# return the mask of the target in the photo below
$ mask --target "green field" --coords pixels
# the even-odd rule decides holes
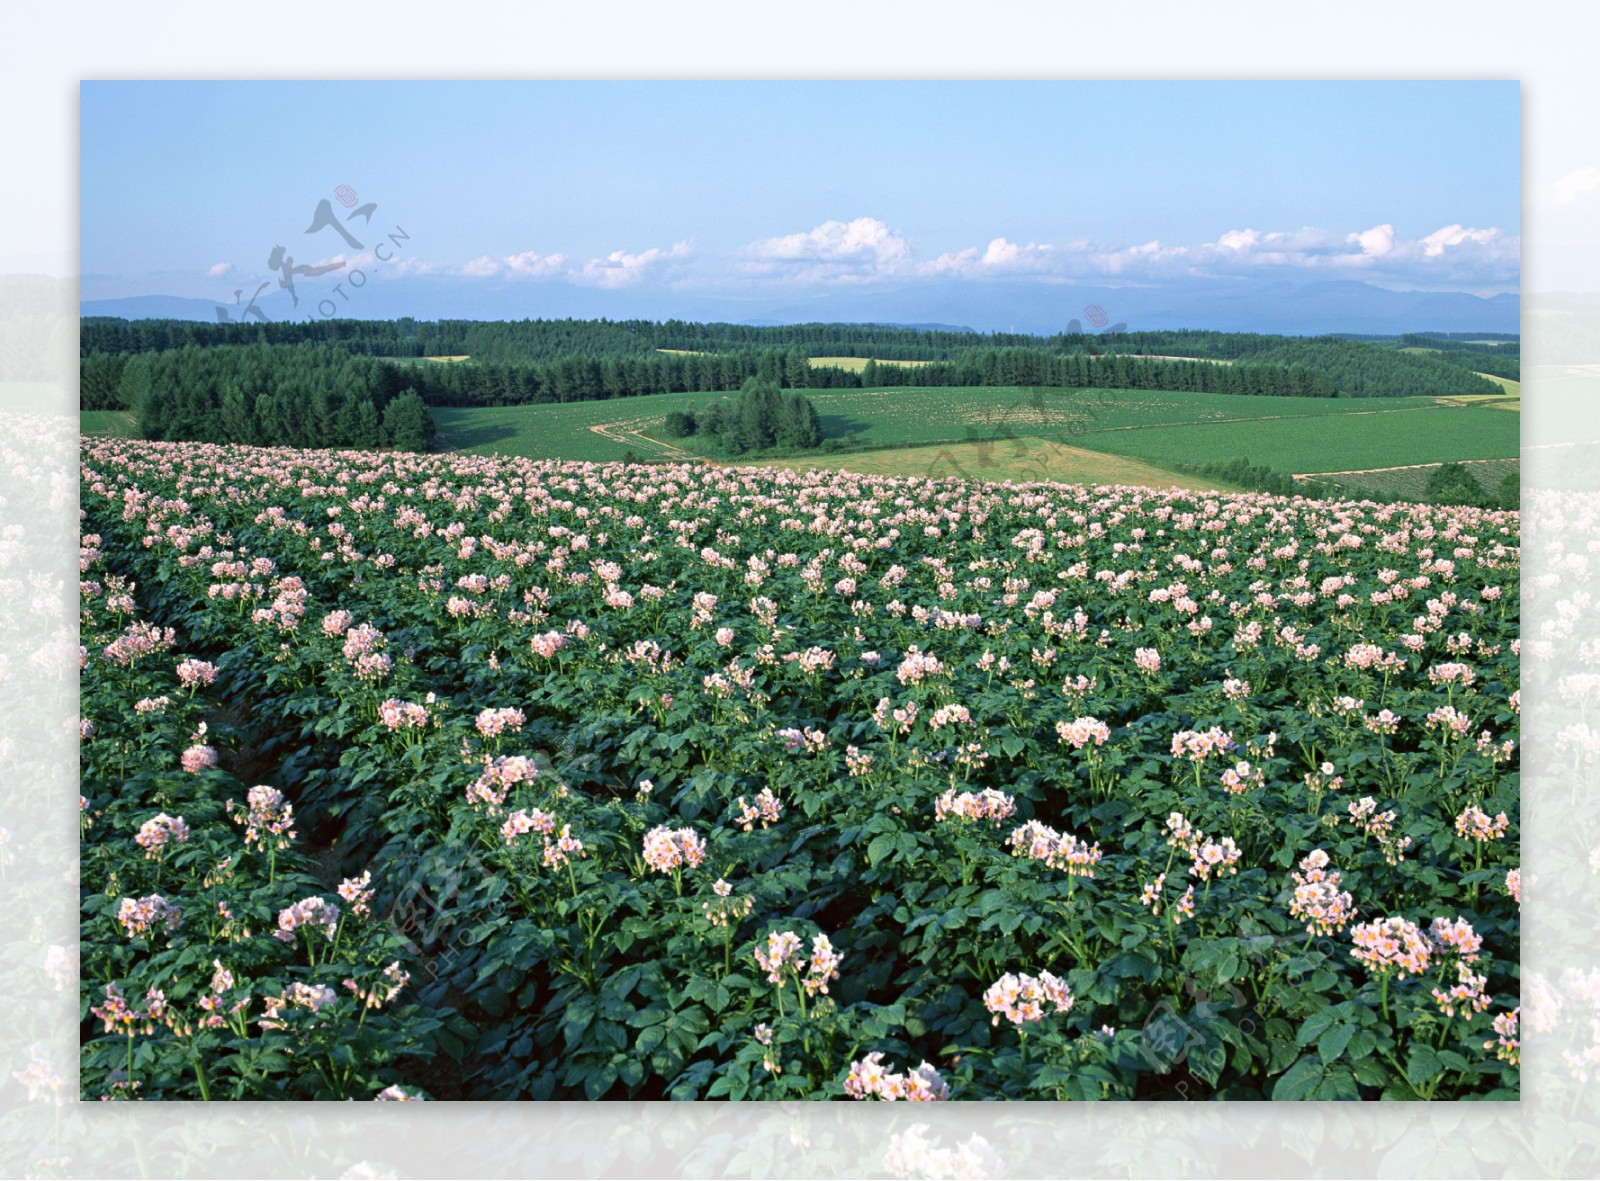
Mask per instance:
[[[1428,478],[1442,465],[1431,464],[1395,467],[1367,472],[1343,474],[1324,478],[1357,496],[1372,494],[1391,495],[1414,500],[1424,500]],[[1507,474],[1520,474],[1520,459],[1465,461],[1462,466],[1476,478],[1486,493],[1493,494],[1498,490],[1501,481]]]
[[[82,434],[121,437],[130,437],[134,435],[132,414],[128,411],[98,410],[98,411],[80,411],[80,430]]]
[[[670,394],[636,398],[495,408],[433,408],[441,448],[475,454],[499,453],[539,459],[554,458],[601,462],[620,460],[630,451],[640,455],[666,454],[673,449],[663,445],[655,447],[624,432],[655,427],[667,412],[697,404],[704,405],[714,394]]]
[[[1503,382],[1508,395],[1473,398],[1311,399],[1152,391],[936,387],[810,391],[827,439],[844,443],[844,449],[778,461],[783,466],[845,468],[870,474],[962,474],[995,479],[1221,486],[1176,472],[1174,467],[1242,458],[1292,473],[1362,472],[1339,482],[1380,492],[1382,480],[1399,480],[1407,489],[1427,474],[1380,476],[1375,471],[1460,460],[1514,462],[1519,450],[1517,383]],[[434,408],[441,450],[603,462],[627,458],[693,458],[694,440],[668,440],[659,427],[667,412],[703,405],[727,395],[699,393],[497,408]],[[128,434],[132,419],[124,412],[101,411],[82,414],[82,429],[89,434]]]
[[[1092,391],[907,387],[884,390],[811,391],[827,438],[844,440],[853,452],[921,445],[1041,437],[1162,468],[1242,457],[1287,472],[1340,471],[1461,460],[1504,459],[1518,454],[1519,415],[1480,406],[1447,405],[1431,397],[1392,399],[1306,399],[1147,391]],[[598,461],[619,460],[627,454],[677,456],[684,452],[656,429],[667,412],[705,403],[720,395],[678,394],[644,398],[488,409],[436,409],[443,445],[451,450]],[[837,466],[843,461],[824,454],[808,461]]]
[[[1241,457],[1286,473],[1322,472],[1475,459],[1504,459],[1519,454],[1519,416],[1492,409],[1437,404],[1403,409],[1376,408],[1333,415],[1246,419],[1133,429],[1092,430],[1075,440],[1078,445],[1157,463],[1200,463]]]

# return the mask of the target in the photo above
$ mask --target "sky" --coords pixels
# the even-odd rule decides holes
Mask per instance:
[[[1520,285],[1520,85],[1508,82],[84,82],[81,87],[81,275],[84,300],[158,294],[243,306],[259,291],[262,306],[342,304],[340,314],[415,308],[418,315],[514,315],[530,307],[661,315],[713,307],[802,308],[831,296],[931,292],[980,308],[990,291],[1220,288],[1351,279],[1393,291],[1517,293]],[[1574,173],[1572,200],[1600,182]]]

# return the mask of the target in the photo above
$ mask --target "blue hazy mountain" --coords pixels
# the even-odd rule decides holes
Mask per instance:
[[[760,324],[815,322],[867,322],[917,326],[966,326],[980,331],[1057,332],[1074,319],[1092,328],[1103,311],[1106,325],[1125,324],[1132,330],[1185,328],[1291,334],[1350,333],[1385,334],[1418,331],[1520,332],[1520,299],[1511,294],[1482,297],[1460,292],[1392,291],[1357,281],[1219,283],[1212,281],[1141,287],[987,281],[940,281],[798,290],[788,297],[742,297],[724,293],[643,287],[608,290],[566,284],[426,277],[370,283],[337,305],[337,315],[355,318],[482,319],[562,318],[673,319]],[[81,314],[216,321],[219,305],[238,315],[231,292],[223,291],[217,301],[160,295],[82,301]],[[307,285],[297,309],[283,291],[263,296],[256,304],[271,320],[312,318],[327,291]]]

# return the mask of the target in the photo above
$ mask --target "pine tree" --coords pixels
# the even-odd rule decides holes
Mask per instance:
[[[384,432],[390,445],[399,451],[426,452],[432,444],[435,428],[429,409],[414,389],[409,388],[388,404],[383,420]]]

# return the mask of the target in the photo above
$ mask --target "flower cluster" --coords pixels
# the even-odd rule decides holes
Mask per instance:
[[[662,825],[651,829],[643,839],[643,856],[647,865],[659,873],[668,874],[684,868],[694,868],[701,864],[706,855],[706,841],[690,828],[672,828]]]
[[[168,845],[188,841],[190,831],[182,816],[172,817],[163,812],[143,823],[134,839],[136,844],[144,850],[146,859],[161,860],[164,856]]]
[[[828,982],[838,978],[838,969],[843,957],[835,951],[828,937],[820,933],[812,937],[810,959],[801,954],[803,943],[800,937],[792,931],[774,931],[769,933],[763,945],[758,945],[754,952],[755,959],[771,983],[781,985],[786,972],[798,976],[807,995],[828,992]]]
[[[1376,801],[1371,797],[1363,797],[1348,806],[1349,822],[1377,841],[1388,865],[1398,865],[1413,842],[1410,836],[1396,836],[1392,834],[1397,814],[1392,810],[1378,812]]]
[[[344,879],[336,890],[339,895],[349,906],[351,913],[358,917],[367,917],[370,913],[370,904],[375,892],[371,887],[371,871],[366,869],[359,877]]]
[[[545,866],[553,870],[569,865],[573,856],[582,857],[587,856],[583,843],[571,834],[571,824],[563,824],[558,833],[544,836],[542,860]]]
[[[1299,862],[1299,871],[1291,875],[1296,887],[1289,908],[1290,916],[1305,923],[1308,934],[1328,935],[1340,931],[1352,921],[1357,912],[1350,892],[1339,890],[1341,876],[1340,871],[1328,868],[1331,860],[1325,850],[1317,849]]]
[[[1501,839],[1506,833],[1510,823],[1507,815],[1503,812],[1498,813],[1492,820],[1477,804],[1470,804],[1455,820],[1455,830],[1459,836],[1466,840],[1481,842]]]
[[[180,757],[180,765],[183,771],[190,774],[197,774],[218,765],[218,752],[211,745],[197,744],[184,749]]]
[[[1450,952],[1457,954],[1464,963],[1476,962],[1483,939],[1468,922],[1458,917],[1453,921],[1443,917],[1433,919],[1428,933],[1431,941],[1441,953]]]
[[[1225,753],[1233,749],[1236,744],[1231,734],[1218,727],[1212,727],[1204,731],[1185,730],[1174,734],[1171,743],[1171,753],[1173,757],[1186,759],[1192,762],[1201,762],[1215,754]]]
[[[501,826],[500,833],[506,845],[514,845],[520,836],[536,831],[547,837],[555,833],[555,816],[534,807],[533,809],[519,809],[511,812]]]
[[[750,914],[754,907],[754,899],[750,896],[733,899],[731,883],[719,878],[713,885],[714,899],[702,902],[702,911],[707,922],[713,927],[735,926],[740,920]]]
[[[1260,768],[1245,760],[1240,760],[1232,767],[1225,770],[1221,776],[1222,785],[1226,793],[1233,795],[1242,795],[1253,789],[1263,787],[1265,780],[1264,773]]]
[[[1080,750],[1091,744],[1096,747],[1103,745],[1109,740],[1111,732],[1109,726],[1104,722],[1094,717],[1084,716],[1075,719],[1071,722],[1061,721],[1056,723],[1055,729],[1060,742],[1070,746],[1075,750]]]
[[[390,698],[381,703],[378,709],[380,722],[390,731],[424,727],[428,724],[429,716],[426,705]]]
[[[476,728],[483,737],[494,738],[507,731],[520,731],[526,720],[523,710],[515,708],[483,709],[476,717]]]
[[[984,1006],[993,1014],[992,1025],[998,1025],[1002,1017],[1019,1026],[1040,1021],[1045,1015],[1045,1005],[1051,1005],[1055,1013],[1065,1013],[1073,1007],[1074,999],[1065,982],[1048,971],[1043,971],[1036,977],[1024,974],[1007,973],[988,988],[983,995]]]
[[[312,895],[280,911],[277,922],[278,929],[273,932],[274,937],[285,942],[293,941],[296,931],[303,927],[314,929],[320,928],[329,941],[333,940],[338,929],[339,907],[321,897]]]
[[[1449,705],[1442,705],[1427,713],[1424,723],[1428,730],[1440,729],[1448,739],[1464,739],[1472,729],[1471,717]]]
[[[1241,857],[1241,851],[1231,837],[1223,837],[1217,840],[1203,839],[1192,852],[1189,874],[1207,882],[1214,872],[1218,878],[1226,875],[1237,874],[1237,864]]]
[[[242,815],[236,815],[233,801],[228,801],[227,810],[234,821],[245,825],[245,843],[266,848],[270,838],[277,848],[286,848],[295,835],[293,809],[279,790],[267,785],[256,785],[247,791],[247,806]]]
[[[508,791],[516,784],[533,780],[540,773],[531,758],[519,755],[497,757],[486,762],[478,778],[466,791],[466,799],[475,807],[487,805],[496,807],[504,803]]]
[[[1151,882],[1145,884],[1141,891],[1140,904],[1150,908],[1153,917],[1160,917],[1164,903],[1164,888],[1167,875],[1164,871]],[[1194,916],[1195,910],[1195,890],[1193,884],[1189,884],[1185,892],[1172,907],[1170,918],[1175,926]]]
[[[944,673],[944,667],[938,659],[930,654],[924,654],[915,646],[911,646],[897,668],[896,676],[902,685],[918,684],[927,678]]]
[[[882,1064],[883,1052],[872,1052],[863,1059],[852,1062],[844,1086],[845,1094],[852,1099],[863,1100],[875,1098],[886,1101],[906,1100],[915,1102],[947,1100],[951,1089],[933,1065],[925,1061],[915,1069],[902,1074],[889,1071]]]
[[[1012,848],[1014,856],[1025,856],[1030,859],[1044,862],[1050,868],[1063,871],[1072,876],[1095,877],[1095,867],[1103,857],[1098,841],[1093,846],[1070,833],[1063,834],[1033,819],[1016,828],[1007,839],[1006,844]]]
[[[1426,973],[1431,961],[1433,946],[1421,929],[1402,917],[1392,916],[1354,926],[1351,933],[1354,957],[1377,973],[1397,971],[1400,978]]]
[[[765,828],[781,819],[783,810],[782,805],[770,788],[764,788],[755,796],[753,804],[748,802],[744,796],[737,797],[736,806],[739,812],[734,821],[746,832],[751,832],[757,823]]]
[[[215,665],[207,661],[191,658],[184,660],[177,665],[176,672],[182,686],[191,690],[214,682],[217,672]]]
[[[402,969],[398,961],[394,961],[383,969],[380,982],[364,988],[353,978],[346,979],[343,983],[365,1009],[378,1009],[394,1000],[410,981],[410,973]]]
[[[1483,1043],[1484,1049],[1495,1049],[1496,1057],[1513,1065],[1518,1064],[1520,1059],[1519,1023],[1520,1006],[1494,1018],[1492,1024],[1496,1037]]]
[[[167,932],[175,931],[181,923],[181,910],[170,903],[163,896],[154,894],[138,898],[123,898],[120,903],[117,918],[130,938],[141,936],[159,927],[164,927]]]
[[[1432,996],[1447,1018],[1453,1018],[1459,1010],[1468,1015],[1484,1011],[1492,1004],[1492,998],[1485,990],[1487,983],[1487,975],[1474,974],[1466,962],[1460,961],[1456,963],[1457,983],[1447,990],[1436,988],[1431,989]]]
[[[953,817],[974,821],[987,821],[997,824],[1015,813],[1015,799],[995,788],[986,788],[976,793],[968,791],[957,792],[952,788],[942,793],[935,804],[935,821],[943,821]]]

